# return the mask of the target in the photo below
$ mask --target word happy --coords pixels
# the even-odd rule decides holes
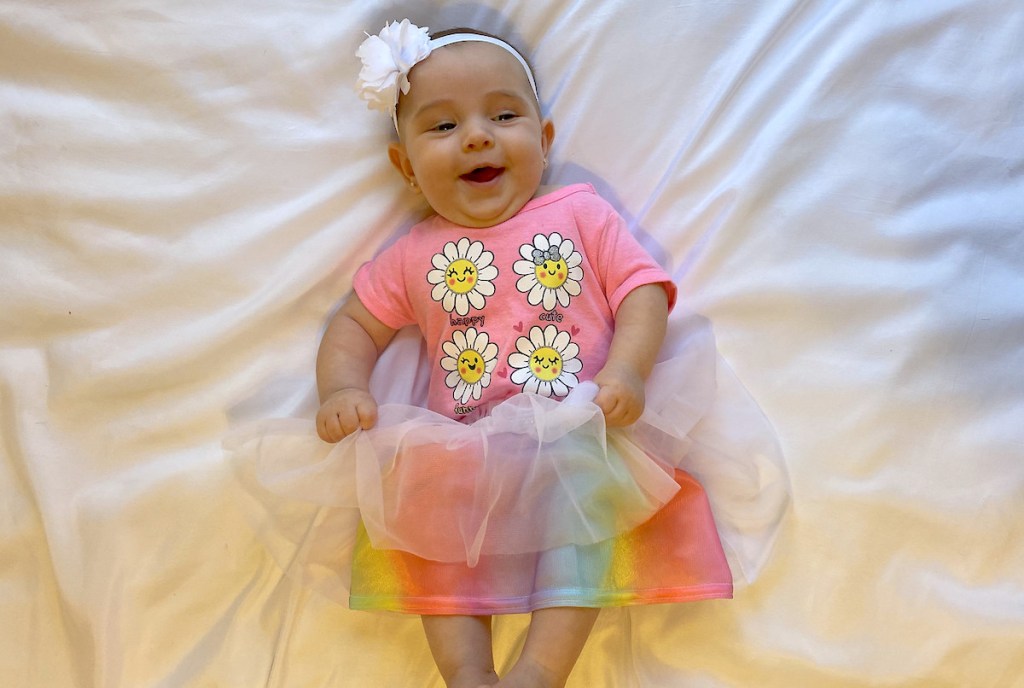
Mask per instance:
[[[463,317],[457,317],[449,314],[449,322],[452,327],[461,326],[478,326],[482,327],[485,326],[485,320],[486,316],[482,315]]]

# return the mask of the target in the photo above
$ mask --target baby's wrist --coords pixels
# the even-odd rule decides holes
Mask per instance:
[[[354,386],[345,386],[337,388],[322,397],[322,405],[331,401],[353,393],[370,395],[369,391],[366,387]]]
[[[644,376],[640,372],[637,367],[626,361],[608,361],[598,374],[595,376],[595,380],[600,384],[600,379],[633,380],[643,380]]]

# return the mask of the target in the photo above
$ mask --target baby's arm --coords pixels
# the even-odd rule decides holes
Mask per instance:
[[[380,353],[397,332],[383,324],[365,308],[357,295],[352,293],[329,323],[321,342],[317,359],[317,380],[321,404],[316,420],[318,435],[325,441],[336,442],[360,428],[369,430],[377,421],[377,403],[368,390],[370,375]]]
[[[594,377],[594,381],[600,388],[594,402],[603,410],[608,426],[624,426],[635,422],[643,412],[645,401],[644,384],[652,369],[665,336],[668,310],[668,300],[664,288],[658,284],[647,284],[632,290],[621,303],[615,315],[615,328],[607,361],[601,371]]]

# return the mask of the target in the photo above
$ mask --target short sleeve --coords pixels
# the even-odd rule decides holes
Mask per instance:
[[[362,265],[357,271],[353,280],[353,289],[368,311],[385,325],[396,330],[416,322],[406,283],[405,256],[407,248],[407,237],[403,237],[372,260]]]
[[[649,284],[658,284],[665,289],[670,311],[675,304],[677,297],[677,289],[670,276],[640,244],[629,231],[623,218],[605,201],[595,194],[592,201],[588,201],[577,207],[577,217],[581,227],[592,226],[596,231],[582,231],[593,267],[597,272],[612,312],[616,312],[623,299],[635,288]]]

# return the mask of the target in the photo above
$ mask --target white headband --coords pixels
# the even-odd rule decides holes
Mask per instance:
[[[498,46],[513,55],[524,69],[534,95],[539,105],[539,96],[534,76],[527,62],[518,51],[505,41],[490,36],[473,33],[453,33],[434,39],[429,38],[428,29],[411,24],[408,19],[387,24],[378,36],[367,36],[355,54],[363,61],[356,87],[360,97],[367,101],[368,107],[389,113],[397,131],[397,105],[400,94],[407,94],[410,89],[408,74],[414,66],[429,56],[434,49],[462,42],[480,42]]]

